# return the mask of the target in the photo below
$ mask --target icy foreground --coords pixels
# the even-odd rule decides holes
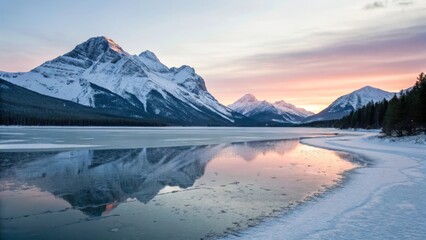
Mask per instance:
[[[342,188],[337,189],[321,198],[308,203],[291,213],[276,219],[270,219],[261,224],[242,233],[238,237],[234,236],[227,238],[232,239],[240,238],[247,239],[426,239],[426,185],[426,144],[391,143],[370,139],[377,133],[357,133],[341,137],[306,139],[301,141],[309,145],[359,154],[371,160],[372,167],[356,169]]]

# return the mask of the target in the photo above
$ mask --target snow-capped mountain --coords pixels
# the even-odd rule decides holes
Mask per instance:
[[[131,55],[112,40],[106,37],[94,37],[75,47],[72,51],[44,63],[27,73],[10,73],[0,72],[0,77],[12,83],[41,94],[56,98],[72,101],[90,107],[120,111],[128,106],[139,109],[136,115],[132,112],[132,117],[159,119],[172,124],[203,125],[232,125],[248,119],[241,115],[222,105],[208,92],[203,78],[196,74],[194,69],[185,65],[178,68],[169,68],[160,62],[156,55],[149,51],[145,51],[138,55]]]
[[[266,101],[259,101],[254,95],[250,94],[246,94],[234,103],[227,106],[231,109],[246,116],[256,120],[262,123],[299,123],[305,118],[314,114],[302,108],[298,108],[291,104],[287,103],[284,101],[278,101],[274,103],[270,103]]]
[[[356,110],[362,107],[370,102],[379,102],[385,99],[389,100],[391,98],[395,95],[395,93],[389,92],[376,88],[369,86],[367,86],[362,88],[348,94],[340,97],[337,99],[326,108],[317,114],[306,118],[303,122],[308,122],[328,120],[339,119],[349,114],[351,111]]]

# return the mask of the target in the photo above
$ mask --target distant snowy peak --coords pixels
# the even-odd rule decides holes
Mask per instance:
[[[360,108],[370,102],[378,102],[384,99],[390,99],[395,93],[388,92],[380,89],[369,86],[366,86],[346,95],[340,97],[331,104],[329,110],[330,112],[339,111],[344,111],[349,112]]]
[[[228,105],[229,108],[234,110],[244,115],[248,113],[258,106],[260,103],[254,95],[250,94],[247,94],[245,95],[232,104]]]
[[[248,93],[250,94],[247,94],[242,97],[238,100],[236,101],[242,104],[243,103],[257,102],[258,101],[256,97],[252,94]]]
[[[274,103],[275,106],[281,110],[285,112],[291,112],[295,114],[300,116],[307,117],[313,115],[314,115],[314,113],[303,108],[299,108],[294,105],[281,100]]]
[[[246,115],[253,111],[254,109],[259,108],[262,104],[264,108],[266,104],[259,101],[257,99],[254,95],[250,94],[247,94],[243,96],[242,97],[232,104],[228,105],[229,108],[240,113],[244,115]]]
[[[246,94],[234,103],[228,106],[231,109],[244,115],[252,118],[260,122],[267,122],[290,123],[297,123],[306,117],[312,115],[312,113],[302,108],[298,108],[293,105],[281,100],[274,103],[270,103],[266,101],[260,101],[252,94]]]
[[[326,120],[339,119],[347,115],[352,111],[356,110],[366,105],[370,102],[379,102],[385,99],[389,100],[391,98],[395,95],[395,93],[389,92],[376,88],[370,86],[366,86],[350,93],[342,96],[338,98],[325,109],[319,113],[305,119],[305,122],[320,121]]]

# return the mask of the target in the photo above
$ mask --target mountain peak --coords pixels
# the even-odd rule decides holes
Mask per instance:
[[[389,99],[393,97],[395,93],[385,91],[381,89],[369,86],[366,86],[359,89],[338,98],[334,101],[326,108],[317,114],[311,117],[306,119],[305,122],[339,119],[347,115],[352,111],[356,110],[366,105],[371,102],[379,102],[385,99]]]
[[[281,110],[285,112],[291,112],[296,114],[300,116],[307,117],[313,115],[314,115],[314,113],[303,108],[296,107],[296,106],[290,103],[288,103],[283,100],[279,100],[274,103],[274,106]]]
[[[154,70],[160,72],[164,72],[169,71],[169,68],[160,62],[160,61],[156,55],[152,52],[148,50],[141,52],[138,56],[141,62],[143,62],[146,66],[152,70]]]
[[[159,60],[157,56],[152,52],[148,50],[144,51],[139,54],[139,57],[147,58],[154,61],[158,61],[159,63]]]
[[[282,105],[293,105],[286,102],[284,100],[280,100],[278,101],[277,101],[273,104]]]
[[[354,91],[355,92],[375,92],[375,91],[379,92],[383,92],[384,90],[377,88],[367,85],[368,86],[365,86],[361,88]]]
[[[279,124],[288,123],[297,123],[301,121],[306,117],[314,114],[304,109],[295,107],[293,104],[290,104],[282,100],[274,103],[270,103],[265,100],[259,101],[254,95],[249,93],[245,95],[239,99],[234,103],[228,106],[228,107],[239,113],[252,118],[262,123],[265,122],[274,122]]]
[[[99,37],[94,37],[90,38],[86,41],[76,47],[82,45],[86,47],[92,47],[90,48],[96,47],[100,47],[104,49],[105,51],[109,48],[119,53],[125,53],[125,51],[116,43],[110,38],[103,36],[97,36]]]
[[[238,100],[236,101],[239,102],[257,102],[258,100],[253,94],[249,93],[247,94],[246,94]]]
[[[64,56],[81,59],[85,59],[87,58],[91,60],[96,61],[102,55],[107,52],[114,54],[119,54],[130,55],[124,51],[120,46],[111,39],[107,37],[103,36],[99,36],[97,37],[93,37],[78,45],[70,52],[64,55]]]
[[[378,100],[376,99],[383,100],[383,98],[388,98],[388,97],[391,93],[378,88],[373,87],[369,86],[365,86],[346,95],[342,96],[342,98],[347,98],[351,99],[352,102],[357,101],[364,101],[365,99]],[[357,109],[358,107],[354,108]],[[356,98],[358,98],[357,99],[353,99]]]
[[[189,74],[195,74],[195,70],[194,68],[187,65],[183,65],[179,67],[178,68],[174,67],[171,68],[172,71],[177,72],[185,72]]]
[[[297,108],[292,104],[288,103],[283,100],[280,100],[273,103],[276,107],[280,108],[289,109]]]

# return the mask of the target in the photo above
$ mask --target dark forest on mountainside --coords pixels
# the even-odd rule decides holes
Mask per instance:
[[[415,85],[409,91],[401,91],[398,96],[396,95],[388,101],[384,99],[383,101],[376,103],[371,102],[363,107],[338,120],[322,121],[315,122],[304,124],[301,126],[322,127],[332,127],[344,129],[353,128],[376,129],[381,128],[384,134],[396,136],[411,135],[426,131],[426,75],[422,72],[417,78]]]

